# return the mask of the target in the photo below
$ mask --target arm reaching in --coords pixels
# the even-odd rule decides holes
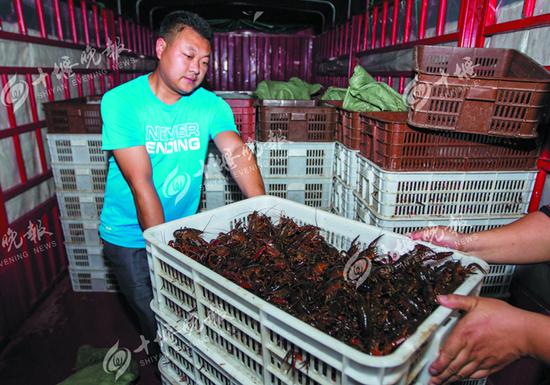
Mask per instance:
[[[133,147],[115,150],[113,152],[118,165],[129,185],[133,195],[136,206],[139,223],[143,230],[158,224],[165,223],[164,214],[162,206],[152,180],[152,169],[150,159],[144,146]]]
[[[222,132],[215,136],[214,141],[217,147],[223,155],[227,164],[230,166],[230,172],[240,189],[247,198],[265,194],[265,189],[261,175],[254,156],[247,146],[235,132],[228,131]]]
[[[432,377],[430,385],[435,385],[457,381],[464,378],[482,378],[501,369],[511,362],[523,356],[529,356],[550,363],[550,317],[518,309],[502,301],[488,298],[449,295],[437,297],[440,304],[449,308],[461,310],[467,312],[450,334],[442,348],[436,361],[431,364],[430,371]]]
[[[490,263],[509,264],[519,264],[534,263],[550,261],[550,217],[541,212],[533,212],[510,224],[496,229],[470,234],[463,234],[444,227],[436,227],[415,231],[409,236],[414,240],[420,240],[430,242],[437,245],[453,248],[479,257]]]

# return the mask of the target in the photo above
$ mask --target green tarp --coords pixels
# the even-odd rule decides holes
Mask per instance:
[[[322,86],[319,84],[310,84],[296,77],[291,77],[288,82],[264,80],[259,83],[254,94],[258,99],[297,100],[310,100],[312,95],[320,91]]]

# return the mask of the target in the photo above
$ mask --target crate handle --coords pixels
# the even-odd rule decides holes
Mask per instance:
[[[293,113],[295,112],[291,113],[291,120],[294,121],[305,121],[306,119],[306,113],[303,112],[299,113]]]
[[[493,87],[486,87],[474,86],[468,88],[464,99],[473,100],[477,100],[494,102],[496,100],[497,92],[497,88]]]

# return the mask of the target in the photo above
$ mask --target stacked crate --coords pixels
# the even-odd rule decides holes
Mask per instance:
[[[419,88],[412,93],[411,110],[407,113],[384,112],[362,113],[339,110],[341,117],[336,136],[344,143],[336,145],[335,168],[336,172],[332,203],[333,212],[402,234],[426,227],[437,226],[449,226],[459,231],[467,233],[495,228],[515,221],[526,213],[536,177],[536,162],[540,151],[535,140],[537,120],[541,116],[543,96],[550,94],[548,73],[534,69],[535,63],[522,57],[524,68],[508,71],[517,55],[479,50],[432,47],[422,47],[416,51]],[[498,297],[506,297],[515,266],[511,265],[492,265],[481,294]],[[442,84],[440,72],[452,73],[463,54],[473,60],[476,73],[471,77],[450,76]],[[349,200],[349,190],[353,190],[353,205],[341,203]],[[491,76],[509,77],[515,79],[491,80]],[[536,79],[516,79],[522,76],[540,77]],[[540,101],[533,104],[533,97]]]
[[[99,217],[102,210],[107,171],[107,156],[101,149],[101,134],[48,134],[48,142],[52,163],[57,198],[60,211],[60,218],[65,240],[65,245],[68,257],[71,281],[74,291],[117,291],[116,279],[103,255],[103,245],[98,233]]]
[[[256,145],[257,159],[264,181],[267,194],[291,200],[316,208],[328,210],[330,206],[330,196],[332,188],[334,148],[334,136],[337,114],[333,106],[322,105],[314,101],[292,100],[263,100],[258,103],[258,141]]]

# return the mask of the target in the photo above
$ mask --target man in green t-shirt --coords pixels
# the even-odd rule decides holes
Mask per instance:
[[[213,140],[225,159],[236,182],[246,197],[265,194],[263,182],[254,158],[238,134],[230,108],[224,100],[200,87],[209,65],[212,33],[208,23],[195,14],[187,12],[175,12],[166,17],[161,24],[160,35],[156,42],[156,52],[159,62],[155,71],[114,88],[104,95],[101,105],[103,124],[103,149],[111,151],[104,204],[99,231],[104,243],[104,256],[111,262],[122,292],[138,316],[143,334],[150,341],[155,338],[156,324],[150,305],[152,295],[143,230],[161,223],[194,214],[198,208],[208,141]]]

